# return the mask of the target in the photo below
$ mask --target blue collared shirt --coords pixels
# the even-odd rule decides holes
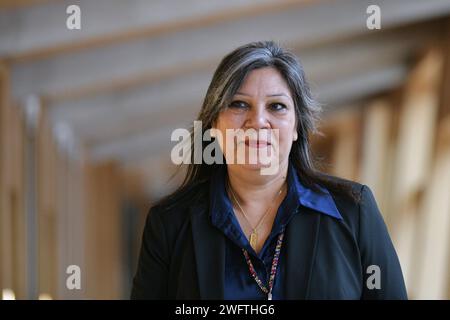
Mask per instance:
[[[287,194],[278,209],[271,232],[259,253],[254,251],[242,230],[233,210],[231,202],[225,190],[225,183],[227,175],[226,164],[214,173],[211,182],[210,212],[212,224],[224,233],[226,237],[224,299],[249,299],[254,300],[266,299],[268,295],[264,294],[250,274],[242,249],[245,248],[249,254],[257,275],[267,288],[274,253],[278,236],[286,227],[294,215],[301,212],[301,207],[307,207],[338,219],[342,219],[333,199],[327,190],[322,188],[325,194],[316,193],[302,185],[294,167],[290,162],[287,179],[288,189]],[[272,293],[274,299],[285,299],[285,261],[286,257],[282,246]]]

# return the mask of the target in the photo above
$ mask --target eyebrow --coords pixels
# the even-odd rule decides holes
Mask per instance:
[[[266,95],[266,97],[272,97],[283,96],[290,99],[290,96],[287,95],[283,93],[278,93],[274,94]],[[241,95],[247,96],[251,96],[251,95],[240,92],[236,92],[236,94]]]

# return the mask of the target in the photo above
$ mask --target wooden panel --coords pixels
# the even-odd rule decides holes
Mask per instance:
[[[428,294],[434,290],[420,280],[430,262],[424,261],[425,249],[424,244],[431,235],[426,233],[419,217],[427,220],[436,218],[427,205],[430,191],[436,188],[430,177],[431,174],[437,174],[432,169],[437,164],[433,158],[433,147],[435,139],[437,113],[439,105],[438,101],[442,67],[442,52],[437,48],[429,48],[421,56],[412,72],[403,92],[403,99],[398,120],[398,134],[396,138],[395,159],[395,169],[392,173],[393,188],[389,198],[392,217],[389,221],[395,245],[397,249],[411,297],[415,298],[421,296],[427,290]],[[425,277],[430,277],[429,272]]]
[[[12,289],[18,299],[26,298],[27,289],[26,286],[26,227],[25,220],[23,172],[24,160],[24,146],[23,125],[21,113],[18,107],[7,104],[4,109],[2,120],[3,122],[2,147],[5,152],[1,152],[2,162],[2,190],[1,195],[2,199],[1,220],[2,254],[1,264],[2,266],[2,287]]]
[[[376,100],[372,102],[365,108],[364,117],[363,141],[362,145],[361,182],[369,186],[372,190],[382,213],[387,215],[386,204],[386,196],[384,192],[388,183],[387,168],[388,164],[391,124],[392,126],[392,110],[393,106],[389,100],[387,98]]]
[[[249,19],[270,13],[274,13],[291,10],[308,4],[316,0],[285,0],[233,1],[211,2],[193,1],[186,3],[186,0],[174,1],[167,5],[162,1],[128,1],[125,5],[119,1],[78,1],[74,4],[80,5],[81,10],[89,10],[90,21],[85,22],[87,27],[83,32],[70,34],[63,28],[58,30],[62,20],[57,14],[64,11],[68,3],[46,6],[40,14],[33,15],[23,11],[15,14],[19,20],[28,18],[28,24],[19,29],[10,36],[20,40],[5,53],[14,62],[24,62],[34,59],[44,59],[60,54],[71,53],[85,49],[94,49],[101,46],[109,46],[144,38],[151,39],[191,29],[202,29],[215,25],[235,21],[241,19]],[[51,36],[40,31],[50,29],[54,30]],[[13,0],[2,0],[12,5]],[[16,1],[29,2],[33,0]],[[135,19],[126,19],[133,16]],[[42,2],[50,0],[39,0]]]
[[[446,29],[442,36],[442,44],[444,52],[444,56],[443,79],[441,86],[441,103],[439,113],[439,119],[443,120],[445,118],[450,115],[450,89],[449,91],[450,85],[450,17],[446,24]]]
[[[38,190],[39,236],[39,294],[44,294],[48,295],[52,298],[58,298],[57,291],[59,277],[57,265],[58,262],[57,251],[58,240],[57,235],[57,222],[58,218],[57,201],[58,191],[56,187],[56,163],[58,159],[57,149],[52,137],[51,130],[47,121],[46,109],[43,108],[40,120],[38,132],[38,148],[37,152],[38,170],[37,186]]]
[[[85,261],[85,239],[87,236],[87,232],[85,224],[85,202],[83,192],[89,193],[85,188],[84,179],[85,181],[84,161],[74,158],[69,157],[62,148],[58,148],[58,154],[55,161],[56,179],[56,189],[55,202],[50,208],[54,205],[56,206],[56,214],[52,214],[51,210],[42,218],[56,225],[54,228],[56,235],[56,254],[50,251],[46,254],[56,255],[57,267],[56,279],[52,280],[51,285],[57,286],[57,292],[56,296],[61,299],[80,299],[84,297],[86,292],[86,288],[89,283],[86,276],[87,272]],[[79,267],[81,272],[81,289],[70,289],[65,285],[69,275],[67,272],[67,268],[72,265]],[[51,240],[43,238],[43,242]]]
[[[0,260],[0,289],[7,288],[13,290],[16,298],[26,298],[26,234],[24,217],[23,178],[23,126],[20,109],[16,106],[12,105],[10,98],[10,92],[9,71],[7,66],[0,61],[0,253],[2,258]]]
[[[361,127],[361,109],[352,107],[348,107],[338,112],[328,120],[334,128],[332,133],[334,137],[333,151],[331,156],[332,168],[331,174],[350,180],[359,180],[360,151]]]
[[[6,125],[4,121],[8,100],[7,96],[8,94],[8,74],[6,66],[0,61],[0,256],[4,258],[0,262],[0,290],[6,288],[3,280],[8,275],[6,275],[8,268],[5,264],[5,260],[9,257],[7,256],[8,250],[3,247],[7,245],[3,235],[4,226],[6,225],[6,211],[4,206],[5,198],[4,200],[6,189],[5,182],[3,178],[4,174],[4,156],[6,152],[4,137],[4,132]]]
[[[121,280],[122,272],[121,265],[122,261],[121,246],[120,214],[121,206],[121,182],[119,170],[115,163],[106,163],[88,167],[86,172],[87,176],[86,196],[87,194],[86,237],[86,297],[94,299],[116,299],[121,298]]]
[[[420,273],[415,275],[418,278],[415,298],[422,299],[447,299],[449,276],[449,265],[448,254],[450,250],[450,199],[449,195],[450,185],[450,147],[447,146],[446,150],[442,150],[441,154],[437,157],[426,193],[419,222],[422,230],[422,236],[420,240],[422,243],[422,255],[420,260],[415,262],[420,264]]]
[[[0,0],[0,9],[14,9],[16,8],[28,6],[42,4],[46,2],[53,1],[57,1],[55,0]]]

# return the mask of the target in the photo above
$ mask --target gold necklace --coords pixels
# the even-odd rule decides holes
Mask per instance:
[[[230,192],[232,196],[237,204],[245,219],[247,223],[250,227],[252,231],[249,237],[249,241],[252,248],[255,250],[258,242],[258,230],[262,224],[262,223],[272,207],[274,203],[283,190],[284,184],[282,186],[276,196],[275,196],[273,201],[263,216],[260,220],[256,227],[253,227],[250,222],[245,212],[237,199],[236,194],[235,196],[234,192],[229,183],[229,181],[227,181],[227,185]]]

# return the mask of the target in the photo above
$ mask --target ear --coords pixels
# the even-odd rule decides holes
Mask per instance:
[[[298,137],[298,120],[296,115],[295,122],[295,123],[293,135],[293,141],[297,141]]]

